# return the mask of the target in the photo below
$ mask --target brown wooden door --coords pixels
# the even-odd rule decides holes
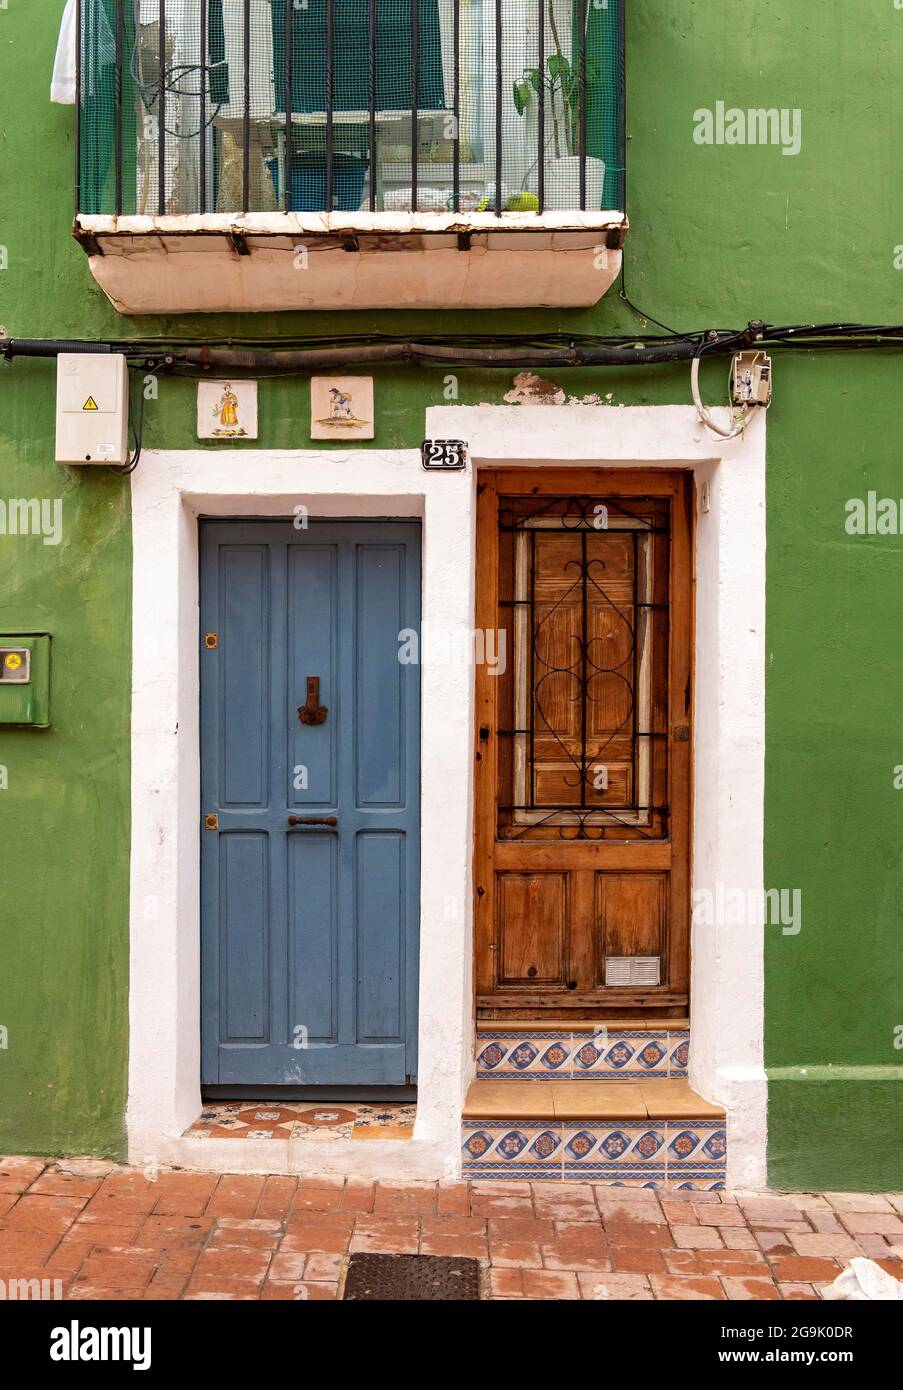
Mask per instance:
[[[483,1018],[603,1018],[684,1014],[688,1000],[692,593],[691,486],[689,475],[677,472],[587,470],[498,470],[481,473],[478,486],[477,627],[485,633],[496,628],[498,661],[477,664],[475,927],[477,1011]]]

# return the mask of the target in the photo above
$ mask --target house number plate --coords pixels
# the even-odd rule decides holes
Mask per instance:
[[[461,440],[425,440],[421,447],[422,464],[425,469],[452,470],[463,470],[467,464],[467,443]]]

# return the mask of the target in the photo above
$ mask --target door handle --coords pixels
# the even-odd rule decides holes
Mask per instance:
[[[306,683],[306,703],[298,708],[298,716],[301,723],[307,725],[320,725],[326,722],[328,708],[319,704],[319,696],[320,678],[316,676],[308,676]]]
[[[290,815],[287,820],[289,826],[317,826],[338,827],[338,818],[335,816],[321,818],[315,817],[301,817]]]

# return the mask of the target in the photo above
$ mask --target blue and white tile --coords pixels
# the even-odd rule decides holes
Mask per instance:
[[[682,1175],[706,1173],[714,1177],[726,1171],[727,1151],[726,1125],[724,1120],[678,1121],[666,1121],[667,1167],[669,1179],[682,1180]]]
[[[478,1079],[518,1078],[522,1080],[571,1079],[570,1055],[572,1039],[570,1033],[545,1033],[537,1035],[499,1033],[481,1033],[478,1037],[476,1060],[476,1074]]]
[[[714,1175],[710,1172],[700,1173],[690,1172],[671,1176],[668,1182],[668,1187],[673,1190],[716,1191],[724,1190],[726,1185],[725,1173]]]
[[[632,1170],[630,1176],[645,1173],[663,1178],[666,1174],[665,1141],[664,1127],[653,1122],[601,1123],[583,1123],[572,1121],[562,1125],[563,1163],[566,1168],[576,1170],[602,1170],[612,1172]]]
[[[601,1032],[574,1039],[573,1074],[579,1079],[634,1080],[668,1075],[668,1034],[621,1030],[616,1033]]]
[[[617,1188],[664,1190],[667,1186],[667,1179],[663,1173],[650,1173],[633,1170],[623,1170],[607,1167],[591,1168],[575,1167],[564,1164],[562,1175],[565,1181],[590,1181],[602,1186]]]
[[[668,1054],[668,1076],[673,1078],[686,1077],[688,1073],[690,1035],[688,1031],[671,1033],[667,1035]]]
[[[467,1119],[462,1124],[462,1174],[466,1177],[496,1178],[541,1177],[560,1177],[562,1154],[562,1139],[560,1127],[554,1122],[538,1121],[484,1121]]]

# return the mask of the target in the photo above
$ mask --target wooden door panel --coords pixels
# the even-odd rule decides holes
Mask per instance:
[[[566,989],[568,918],[568,874],[501,874],[497,875],[498,965],[499,983],[507,988],[518,986],[534,987],[554,985]]]
[[[597,928],[597,987],[605,984],[605,961],[607,957],[651,957],[663,955],[667,939],[670,894],[669,874],[626,874],[596,873],[595,878],[595,909]]]
[[[477,670],[476,883],[475,931],[477,1007],[486,1018],[544,1013],[601,1018],[629,1010],[682,1012],[687,1004],[692,601],[691,492],[687,474],[600,470],[498,470],[481,474],[478,490],[478,627],[502,631],[509,660],[502,675]],[[606,961],[613,956],[641,966],[647,957],[659,961],[658,985],[607,985]]]

